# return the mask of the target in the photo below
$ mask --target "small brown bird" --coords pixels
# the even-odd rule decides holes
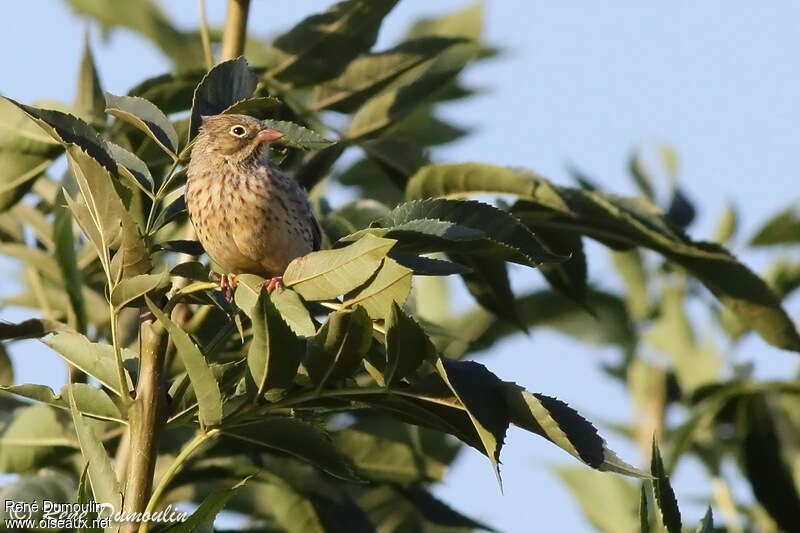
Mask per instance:
[[[306,194],[302,187],[269,159],[268,144],[284,135],[281,131],[266,127],[258,120],[249,116],[229,114],[204,117],[192,151],[187,173],[185,196],[187,208],[201,244],[212,259],[231,274],[221,276],[220,284],[228,296],[236,274],[251,273],[270,278],[267,287],[270,292],[280,283],[282,274],[291,260],[320,249],[321,234]]]

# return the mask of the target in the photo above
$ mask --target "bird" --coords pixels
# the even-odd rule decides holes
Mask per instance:
[[[253,116],[235,114],[202,116],[202,124],[195,139],[187,169],[187,180],[184,194],[190,218],[200,242],[206,252],[226,273],[216,275],[223,292],[230,301],[236,275],[244,273],[256,274],[266,278],[264,285],[270,293],[282,283],[282,275],[290,261],[321,249],[321,231],[306,193],[299,183],[280,169],[269,157],[269,143],[283,137],[283,132],[266,126]]]

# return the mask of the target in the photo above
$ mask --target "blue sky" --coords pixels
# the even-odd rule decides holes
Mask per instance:
[[[672,144],[680,156],[680,180],[687,192],[703,209],[689,232],[698,239],[711,237],[716,220],[729,201],[740,206],[740,227],[733,251],[772,213],[800,199],[797,171],[800,77],[798,64],[800,4],[786,0],[762,4],[714,1],[646,5],[628,0],[612,3],[490,0],[486,2],[486,41],[504,49],[503,55],[468,70],[465,82],[488,90],[473,99],[444,107],[441,115],[475,132],[462,142],[435,151],[437,161],[476,161],[532,168],[559,183],[570,183],[565,164],[571,162],[614,193],[635,193],[625,169],[628,152],[638,145],[655,162],[654,148],[659,141]],[[551,531],[591,531],[568,493],[547,468],[548,463],[573,464],[570,457],[538,437],[512,430],[503,453],[504,492],[501,496],[486,459],[466,450],[437,492],[443,499],[504,531]],[[480,360],[503,378],[564,399],[595,421],[625,421],[632,412],[623,387],[604,378],[597,363],[616,359],[615,349],[587,348],[546,330],[504,341]],[[8,3],[4,8],[6,24],[0,42],[5,53],[0,92],[27,103],[43,98],[72,102],[85,23],[56,0]],[[116,31],[105,42],[92,27],[92,44],[105,89],[120,95],[144,77],[170,69],[168,62],[146,41],[127,31]],[[330,1],[253,0],[250,30],[268,36],[329,5]],[[32,340],[13,347],[18,381],[60,385],[65,379],[56,358]],[[379,47],[399,39],[410,20],[422,15],[436,15],[469,5],[464,0],[403,0],[386,20]],[[785,377],[796,369],[795,356],[772,349],[756,338],[750,338],[737,349],[738,360],[755,359],[759,377]],[[692,522],[700,518],[700,509],[689,501],[709,489],[690,461],[675,473],[676,491]],[[590,246],[590,281],[602,286],[616,286],[615,276],[601,247]],[[182,27],[197,25],[196,2],[175,0],[161,3]],[[611,445],[628,461],[638,462],[636,449],[604,429]],[[224,1],[207,0],[210,23],[222,24]],[[539,282],[534,272],[514,270],[514,284],[523,288]],[[741,257],[757,269],[766,265],[767,254],[749,252]],[[0,310],[0,318],[17,321],[25,316],[21,310]],[[14,284],[4,276],[0,288],[4,295],[14,290]],[[1,260],[0,270],[17,268],[11,261]],[[789,306],[797,317],[797,298]],[[734,487],[744,495],[747,487]]]

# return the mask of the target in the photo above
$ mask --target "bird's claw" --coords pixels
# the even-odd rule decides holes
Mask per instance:
[[[233,298],[234,290],[237,284],[235,275],[231,274],[222,274],[212,271],[209,276],[220,285],[220,289],[228,303],[233,303]]]
[[[262,282],[262,286],[266,287],[268,293],[272,293],[276,288],[281,287],[283,283],[282,276],[276,276]]]

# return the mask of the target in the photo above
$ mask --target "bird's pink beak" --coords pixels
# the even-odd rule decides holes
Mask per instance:
[[[264,128],[258,132],[256,138],[260,142],[266,143],[274,141],[284,136],[283,132],[275,129],[269,128]]]

